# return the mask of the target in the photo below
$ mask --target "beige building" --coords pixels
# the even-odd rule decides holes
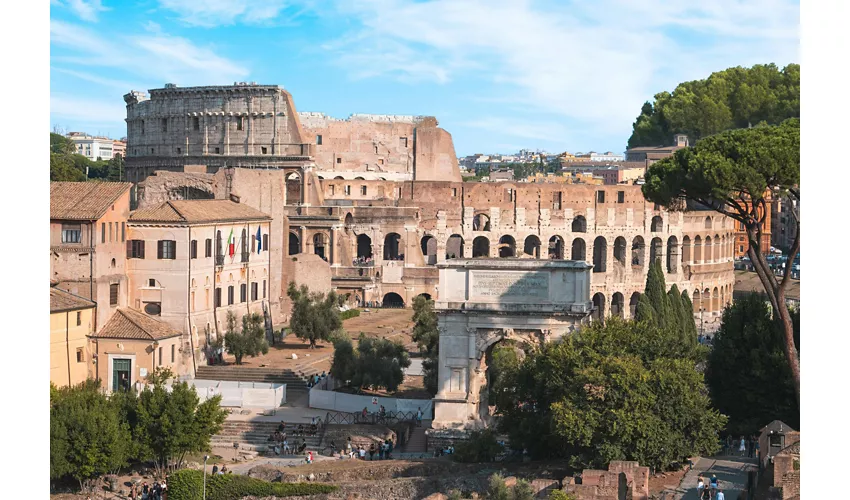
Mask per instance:
[[[630,162],[639,162],[644,163],[647,168],[657,161],[670,156],[677,150],[689,147],[689,141],[687,135],[683,134],[676,134],[673,139],[674,145],[670,146],[651,146],[630,148],[625,153],[625,161]]]
[[[138,311],[128,308],[119,308],[106,325],[99,331],[91,335],[95,372],[97,379],[103,381],[103,385],[108,391],[125,390],[134,387],[138,388],[144,379],[157,367],[169,367],[176,373],[181,373],[181,362],[184,353],[181,343],[181,332],[164,323]]]
[[[96,304],[89,300],[57,288],[50,288],[50,381],[57,386],[73,386],[86,380],[90,374],[90,357],[87,338],[93,331]]]
[[[56,287],[91,300],[98,304],[93,330],[97,330],[107,322],[116,309],[127,305],[127,280],[125,272],[126,223],[130,212],[129,206],[131,184],[119,182],[52,182],[50,197],[50,280]]]
[[[179,370],[190,371],[192,360],[189,354],[195,352],[197,361],[204,362],[203,348],[212,340],[224,334],[228,310],[240,317],[251,312],[265,314],[269,307],[271,256],[269,238],[271,217],[246,205],[227,200],[175,200],[136,210],[130,217],[126,249],[128,266],[130,305],[148,316],[158,318],[183,334],[182,352],[186,358]]]

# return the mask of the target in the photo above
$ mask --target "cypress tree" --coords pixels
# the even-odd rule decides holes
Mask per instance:
[[[684,308],[681,302],[681,295],[675,283],[668,292],[668,299],[670,307],[670,328],[674,330],[675,336],[686,349],[692,346],[689,338],[689,332],[685,323]]]
[[[682,308],[683,322],[688,333],[691,344],[695,346],[697,343],[697,331],[693,313],[693,305],[690,297],[686,292],[682,292],[682,301],[681,299]]]
[[[651,265],[647,276],[647,280],[644,295],[646,295],[653,309],[656,324],[660,327],[665,328],[670,325],[671,317],[668,297],[666,291],[666,286],[662,269],[659,261],[655,261]],[[679,321],[677,316],[676,323]]]
[[[657,318],[656,320],[654,309],[646,294],[645,293],[640,295],[638,303],[636,307],[635,315],[635,319],[640,322],[646,321],[653,325],[657,325]]]

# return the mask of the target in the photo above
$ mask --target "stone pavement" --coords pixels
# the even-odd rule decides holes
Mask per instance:
[[[727,500],[735,500],[742,489],[747,485],[747,471],[756,468],[756,459],[728,456],[717,456],[706,458],[699,457],[694,466],[684,477],[678,488],[672,491],[668,490],[661,495],[662,500],[698,500],[697,485],[697,480],[700,475],[706,478],[706,484],[713,473],[717,476],[719,488],[723,491]]]

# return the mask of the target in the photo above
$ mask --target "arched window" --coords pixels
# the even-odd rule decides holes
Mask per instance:
[[[559,259],[559,260],[564,258],[564,241],[561,237],[556,235],[557,236],[552,236],[549,240],[548,255],[549,259]]]
[[[704,248],[704,260],[707,264],[713,261],[713,243],[711,237],[707,236],[705,239]]]
[[[500,238],[498,247],[499,249],[499,257],[503,258],[516,257],[516,243],[513,237],[509,235],[505,235]]]
[[[399,294],[390,292],[385,295],[382,301],[382,306],[386,308],[402,308],[405,306],[403,298]]]
[[[301,247],[300,238],[294,232],[290,232],[289,235],[288,247],[289,249],[289,255],[296,255],[301,253]]]
[[[464,256],[464,241],[461,235],[457,234],[454,234],[448,238],[446,245],[446,259],[463,258]]]
[[[572,243],[571,248],[571,260],[578,261],[586,261],[586,244],[583,238],[575,238]]]
[[[639,301],[640,296],[640,292],[635,292],[631,295],[629,306],[630,314],[629,318],[634,318],[636,313],[636,308]]]
[[[616,262],[621,266],[625,266],[626,262],[626,247],[627,243],[624,237],[616,237],[614,244],[614,257]]]
[[[700,264],[703,262],[702,249],[702,242],[700,236],[696,236],[694,240],[693,249],[693,264]]]
[[[531,256],[535,258],[540,258],[540,253],[541,243],[539,238],[535,235],[531,235],[525,238],[523,253],[526,255]]]
[[[607,243],[604,237],[600,236],[594,240],[593,253],[593,273],[604,273],[607,269]]]
[[[302,180],[298,173],[293,172],[286,176],[286,205],[298,205],[301,203],[302,189]]]
[[[474,216],[473,221],[473,231],[490,231],[490,219],[486,214],[480,213]]]
[[[579,215],[574,218],[572,222],[571,229],[573,233],[587,233],[587,223],[585,217],[581,215]]]
[[[705,229],[712,229],[712,219],[710,216],[706,216],[705,221]]]
[[[663,243],[660,237],[656,237],[651,240],[650,249],[650,263],[654,263],[657,260],[661,258],[663,250]]]
[[[605,311],[606,301],[604,295],[601,293],[595,293],[592,299],[593,306],[593,310],[591,316],[593,320],[600,321],[605,317]]]
[[[676,236],[669,236],[667,243],[667,256],[666,254],[667,265],[666,265],[668,273],[676,273],[678,270],[679,255],[678,242]]]
[[[390,233],[385,236],[384,243],[384,253],[383,258],[388,261],[395,260],[403,260],[403,254],[400,253],[400,235],[396,233]]]
[[[619,292],[615,292],[612,296],[611,307],[611,315],[621,317],[619,318],[624,318],[624,298],[623,294]]]
[[[487,237],[482,236],[478,236],[473,240],[472,255],[473,258],[484,258],[489,257],[490,251],[490,243]]]
[[[316,233],[313,237],[313,241],[314,253],[323,259],[327,261],[327,254],[326,250],[327,238],[324,233]]]
[[[373,255],[371,238],[365,234],[358,234],[357,237],[357,257],[361,259],[371,259]]]
[[[645,244],[644,239],[640,236],[636,236],[633,240],[632,247],[632,251],[631,262],[632,266],[643,267],[645,263]]]
[[[421,238],[420,245],[424,260],[426,265],[432,265],[436,264],[437,258],[437,242],[436,238],[430,235],[426,235]]]
[[[663,230],[663,221],[662,217],[658,216],[654,216],[651,221],[651,232],[662,232]]]
[[[689,236],[683,236],[682,255],[682,260],[681,260],[683,264],[689,264],[691,261],[691,242]]]

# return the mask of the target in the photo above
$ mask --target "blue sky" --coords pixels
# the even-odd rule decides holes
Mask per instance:
[[[526,0],[203,0],[51,0],[51,126],[118,137],[125,135],[123,93],[162,87],[167,81],[181,86],[229,84],[239,80],[281,85],[293,94],[298,111],[319,111],[342,119],[353,113],[432,115],[451,133],[459,156],[481,152],[511,152],[524,148],[564,151],[623,151],[641,105],[655,93],[732,66],[774,62],[780,66],[799,61],[799,2],[782,0],[714,0],[700,4],[659,0],[534,1]]]

